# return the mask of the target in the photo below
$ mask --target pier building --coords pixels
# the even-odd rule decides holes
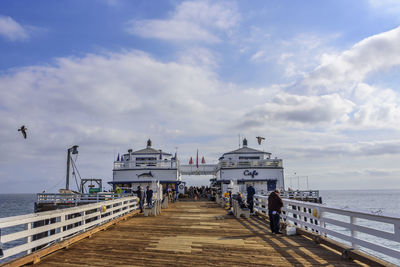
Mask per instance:
[[[167,188],[179,189],[179,185],[182,183],[179,168],[179,162],[175,153],[175,156],[160,149],[156,149],[152,147],[152,142],[149,138],[146,148],[135,151],[129,149],[127,153],[124,154],[114,162],[113,175],[113,180],[108,183],[115,188],[117,187],[122,188],[131,188],[136,189],[139,185],[144,188],[154,182],[158,181],[162,185],[164,189]]]
[[[233,182],[239,187],[239,191],[245,192],[247,186],[251,185],[255,187],[256,193],[262,194],[277,188],[284,189],[284,175],[282,159],[272,158],[271,153],[248,147],[247,139],[243,139],[242,147],[232,151],[224,153],[219,159],[217,164],[180,164],[176,154],[174,156],[159,149],[153,149],[151,140],[147,140],[147,147],[137,151],[128,150],[128,153],[124,154],[114,162],[113,177],[113,181],[109,182],[113,187],[128,188],[135,188],[139,185],[144,186],[149,185],[151,182],[158,181],[162,184],[164,188],[172,188],[177,189],[177,193],[182,192],[185,182],[182,182],[181,175],[212,175],[211,181],[212,185],[220,188],[222,192],[228,191],[229,184]]]
[[[271,153],[258,150],[248,147],[247,139],[243,139],[243,146],[240,148],[230,152],[224,153],[219,159],[218,165],[216,167],[216,171],[214,183],[220,185],[222,192],[226,192],[231,181],[234,181],[239,187],[239,191],[245,192],[247,186],[251,185],[255,188],[256,192],[262,194],[276,189],[277,188],[284,188],[284,174],[283,170],[282,159],[275,158],[271,159]]]

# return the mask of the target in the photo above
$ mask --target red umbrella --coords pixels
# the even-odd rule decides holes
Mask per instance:
[[[203,155],[201,163],[203,164],[207,163],[205,161],[205,159]]]
[[[191,156],[190,158],[189,163],[191,166],[193,164],[193,160]]]

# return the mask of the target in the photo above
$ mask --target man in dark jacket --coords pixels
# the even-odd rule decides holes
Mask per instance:
[[[150,188],[150,186],[147,186],[146,189],[147,189],[146,192],[146,198],[147,204],[150,208],[152,205],[152,200],[153,192]]]
[[[142,214],[143,210],[143,205],[145,194],[144,190],[140,187],[142,186],[138,186],[137,189],[138,190],[133,192],[136,193],[138,198],[139,198],[139,203],[140,211]]]
[[[255,190],[253,186],[251,184],[248,188],[247,186],[247,203],[251,213],[253,214],[254,201],[253,198],[255,194]]]
[[[270,221],[270,225],[272,233],[275,234],[282,234],[279,230],[280,224],[280,216],[281,210],[283,206],[283,202],[280,196],[280,191],[277,189],[269,195],[268,200],[268,212]]]

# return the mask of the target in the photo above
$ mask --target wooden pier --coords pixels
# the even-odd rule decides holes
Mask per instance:
[[[145,217],[140,214],[120,222],[104,231],[99,232],[41,259],[35,266],[364,266],[361,262],[343,259],[340,253],[320,244],[315,243],[312,239],[302,235],[291,236],[271,235],[268,225],[263,217],[253,216],[248,219],[243,218],[237,219],[229,215],[215,203],[199,201],[200,202],[181,202],[173,203],[157,217]]]

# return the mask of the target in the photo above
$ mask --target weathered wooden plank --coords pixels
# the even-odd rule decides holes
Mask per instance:
[[[37,266],[148,266],[252,266],[327,266],[331,265],[350,266],[363,266],[360,263],[343,259],[337,252],[319,245],[311,239],[300,235],[291,237],[271,235],[267,222],[261,218],[255,217],[248,219],[237,219],[232,216],[225,216],[226,212],[214,203],[208,202],[179,202],[173,203],[157,217],[144,217],[140,215],[121,222],[105,231],[93,234],[91,238],[82,240],[48,257],[41,259]]]

